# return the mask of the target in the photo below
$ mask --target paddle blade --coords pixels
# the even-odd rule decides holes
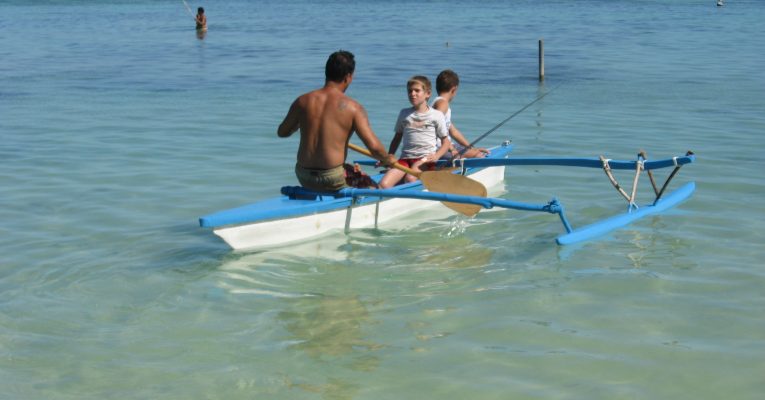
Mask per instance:
[[[453,173],[447,170],[440,171],[425,171],[420,175],[420,179],[425,187],[431,192],[445,193],[472,196],[487,197],[487,190],[483,184],[465,176]],[[448,202],[443,202],[444,205],[457,212],[471,217],[478,213],[482,207],[479,205]]]

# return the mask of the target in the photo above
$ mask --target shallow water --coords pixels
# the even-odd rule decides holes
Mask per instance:
[[[287,399],[494,398],[758,398],[765,388],[765,310],[763,254],[765,215],[762,147],[765,128],[764,2],[749,0],[716,7],[713,1],[608,1],[426,2],[414,10],[405,2],[233,2],[206,4],[210,32],[200,40],[181,1],[128,2],[83,0],[51,2],[4,1],[0,6],[0,339],[0,383],[7,398],[282,398]],[[365,104],[377,134],[388,143],[398,110],[407,105],[403,84],[409,76],[453,68],[463,79],[452,119],[468,137],[475,138],[550,89],[554,91],[485,139],[484,146],[512,139],[516,154],[631,159],[642,148],[654,159],[695,151],[697,162],[683,168],[672,187],[696,180],[698,192],[681,206],[589,243],[558,248],[553,239],[564,230],[555,216],[493,210],[469,220],[436,210],[419,218],[269,251],[236,253],[197,224],[197,216],[276,195],[280,186],[295,183],[292,170],[297,139],[278,139],[274,131],[294,97],[321,84],[325,56],[341,47],[357,54],[357,75],[348,93]],[[623,210],[625,204],[600,171],[521,166],[507,172],[504,198],[540,203],[558,196],[576,227]],[[546,80],[537,81],[537,40],[544,37]],[[640,194],[651,191],[642,180]]]

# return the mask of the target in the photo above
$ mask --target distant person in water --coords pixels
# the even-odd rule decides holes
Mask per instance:
[[[324,87],[301,95],[293,103],[277,131],[278,137],[289,137],[299,129],[300,137],[295,173],[301,185],[309,189],[319,191],[336,191],[348,186],[363,187],[376,186],[371,179],[360,174],[359,170],[345,164],[350,136],[355,132],[377,160],[388,166],[395,163],[395,157],[387,152],[371,128],[366,111],[363,106],[353,99],[344,94],[353,79],[355,67],[354,54],[341,50],[330,55],[325,66],[325,80]]]
[[[207,29],[207,20],[204,12],[204,8],[199,6],[198,11],[198,12],[195,18],[196,24],[196,30],[201,31],[206,31]]]

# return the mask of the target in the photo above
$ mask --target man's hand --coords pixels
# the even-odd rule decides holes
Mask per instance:
[[[377,160],[376,164],[374,165],[377,167],[384,167],[389,168],[393,167],[396,163],[397,162],[397,158],[392,154],[388,154],[383,160]]]

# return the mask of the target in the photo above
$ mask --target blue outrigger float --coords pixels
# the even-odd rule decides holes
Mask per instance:
[[[470,204],[489,209],[495,207],[558,214],[566,232],[555,239],[560,246],[588,240],[629,224],[638,219],[667,210],[691,196],[695,189],[695,182],[690,182],[667,194],[669,183],[683,165],[693,162],[695,158],[693,153],[661,160],[648,161],[642,151],[636,161],[621,161],[598,158],[552,158],[548,157],[520,158],[508,157],[513,145],[506,143],[491,149],[487,158],[461,159],[449,163],[442,161],[439,166],[452,168],[451,173],[463,175],[489,188],[497,188],[504,179],[505,168],[509,166],[556,166],[602,168],[613,185],[628,202],[627,212],[575,229],[571,226],[561,203],[555,197],[547,203],[533,204],[512,201],[507,199],[427,191],[421,181],[401,185],[388,189],[362,189],[350,188],[330,193],[321,193],[294,186],[286,186],[281,189],[281,196],[204,216],[199,219],[200,226],[211,229],[234,249],[259,249],[284,245],[343,230],[347,233],[350,229],[376,227],[385,222],[443,202],[450,206],[454,204]],[[653,202],[642,206],[635,203],[638,180],[644,170],[648,175],[655,194]],[[620,187],[611,170],[634,170],[635,174],[630,195]],[[674,168],[660,188],[656,183],[652,171],[670,167]],[[373,165],[375,161],[363,160],[358,164]],[[378,183],[382,173],[371,177]]]

